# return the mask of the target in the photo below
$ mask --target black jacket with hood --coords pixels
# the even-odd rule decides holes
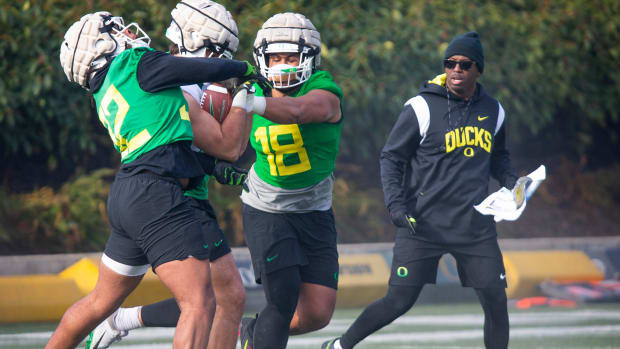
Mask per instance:
[[[517,179],[505,144],[504,111],[500,103],[486,93],[481,85],[477,84],[475,92],[470,100],[466,101],[449,92],[445,86],[445,73],[422,85],[419,95],[407,101],[381,153],[381,177],[386,205],[391,214],[407,213],[417,219],[415,238],[431,242],[453,244],[471,243],[498,236],[492,216],[483,216],[472,207],[480,203],[488,194],[489,180],[492,175],[501,185],[512,189]]]

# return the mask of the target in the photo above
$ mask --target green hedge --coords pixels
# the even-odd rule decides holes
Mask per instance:
[[[47,186],[25,194],[8,194],[0,191],[0,254],[29,253],[52,253],[102,250],[109,234],[108,222],[106,210],[106,202],[109,191],[109,186],[115,171],[111,169],[100,169],[88,175],[82,176],[63,185],[58,191]]]
[[[567,145],[582,154],[594,144],[591,129],[603,126],[612,145],[617,148],[620,140],[617,127],[620,120],[616,104],[620,89],[620,3],[614,0],[520,1],[505,2],[479,1],[460,2],[395,0],[305,1],[298,0],[252,1],[222,1],[231,11],[239,24],[241,42],[238,58],[251,60],[251,47],[257,30],[265,19],[277,12],[294,11],[305,13],[322,33],[324,67],[332,71],[343,88],[346,123],[343,130],[342,159],[374,166],[377,153],[404,102],[415,94],[421,83],[441,72],[442,53],[450,39],[457,34],[471,30],[480,31],[485,48],[486,68],[481,81],[501,100],[517,139],[539,132],[556,120],[561,125],[568,125],[564,135],[568,140]],[[15,165],[38,154],[44,154],[49,169],[54,169],[62,160],[80,164],[85,154],[94,154],[97,146],[112,151],[106,139],[97,136],[85,91],[66,81],[58,61],[58,48],[65,30],[84,13],[106,9],[138,23],[152,36],[154,48],[164,49],[168,46],[163,34],[170,20],[170,11],[176,1],[135,0],[78,2],[66,0],[12,1],[1,0],[0,5],[0,76],[0,137],[3,158]]]

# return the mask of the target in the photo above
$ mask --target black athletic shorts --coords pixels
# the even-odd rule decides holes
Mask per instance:
[[[261,283],[261,275],[299,264],[302,282],[317,284],[336,289],[338,282],[338,267],[337,236],[333,211],[315,211],[307,213],[271,213],[259,210],[244,204],[243,209],[243,222],[245,238],[251,254],[255,277],[257,283]]]
[[[214,211],[208,200],[200,200],[189,196],[191,206],[196,212],[202,224],[204,236],[203,239],[208,244],[209,252],[209,260],[214,261],[223,256],[231,252],[231,250],[227,242],[227,240],[224,234],[220,228]]]
[[[111,234],[105,248],[104,254],[124,267],[150,264],[153,269],[164,263],[175,260],[182,260],[190,256],[200,259],[205,259],[209,257],[208,243],[203,239],[203,231],[200,219],[183,193],[181,185],[173,178],[164,177],[149,173],[140,173],[130,177],[116,178],[111,186],[108,201],[108,214],[111,227]]]
[[[440,244],[414,239],[408,229],[398,229],[393,250],[393,258],[389,285],[397,285],[420,286],[428,283],[435,284],[436,280],[438,265],[441,255],[449,253],[456,259],[458,272],[462,286],[477,288],[507,288],[506,278],[502,254],[496,238],[493,238],[470,244]]]

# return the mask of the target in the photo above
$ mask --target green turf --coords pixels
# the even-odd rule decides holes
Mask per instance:
[[[574,309],[543,308],[523,310],[510,309],[511,323],[511,349],[607,348],[620,348],[620,303],[581,305]],[[482,313],[479,304],[444,304],[442,305],[421,305],[415,307],[401,318],[358,345],[355,349],[454,348],[484,348],[482,337]],[[57,324],[18,324],[0,325],[0,348],[30,349],[43,347],[50,333]],[[288,348],[294,349],[319,348],[322,341],[340,334],[351,324],[362,309],[345,309],[336,311],[330,326],[317,332],[301,336],[291,337]],[[158,349],[171,347],[171,330],[151,329],[134,331],[115,348],[154,348]]]

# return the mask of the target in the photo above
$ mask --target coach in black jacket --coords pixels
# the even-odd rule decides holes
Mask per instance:
[[[490,177],[496,178],[503,187],[512,188],[517,178],[505,145],[505,114],[500,102],[488,95],[477,80],[484,70],[483,49],[477,33],[470,32],[453,39],[446,50],[444,63],[445,73],[424,84],[418,95],[406,102],[381,154],[381,176],[386,203],[393,222],[399,227],[396,237],[390,281],[387,295],[369,306],[341,338],[324,343],[323,348],[351,348],[367,336],[393,321],[413,306],[424,284],[435,283],[438,263],[442,254],[449,253],[455,257],[462,286],[474,287],[485,313],[484,340],[486,348],[507,348],[509,335],[505,272],[493,216],[483,216],[473,208],[487,197]]]

